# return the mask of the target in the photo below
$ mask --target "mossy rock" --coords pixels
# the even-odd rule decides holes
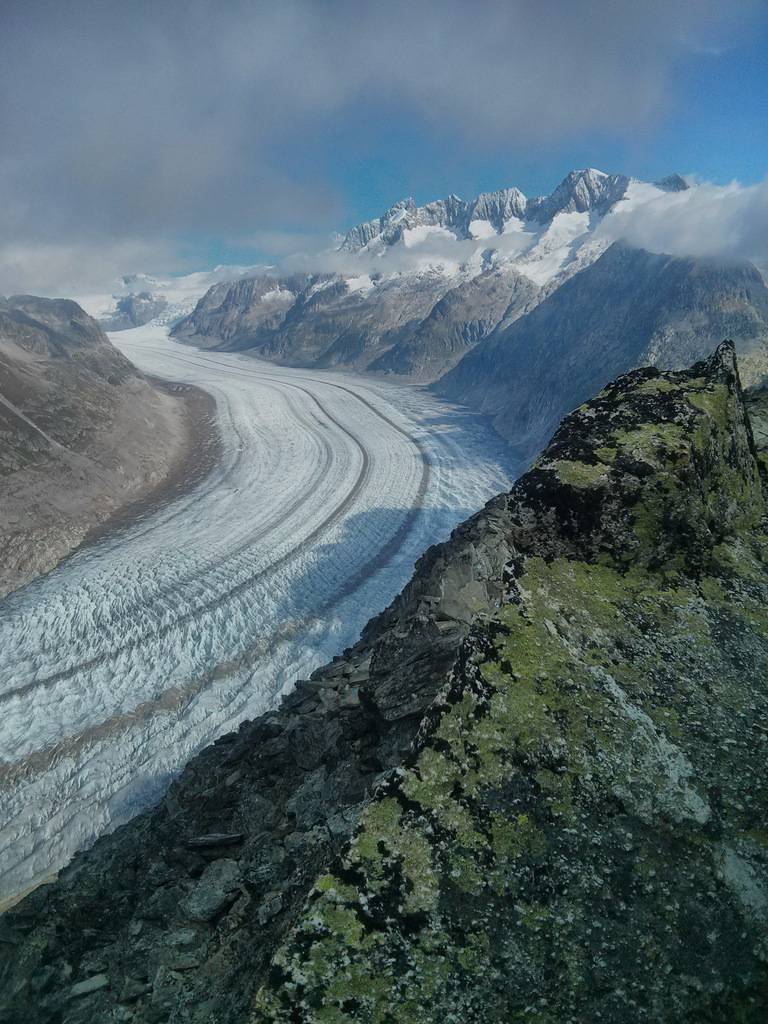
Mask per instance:
[[[722,346],[711,360],[682,373],[638,371],[616,382],[566,420],[545,455],[510,495],[508,528],[520,553],[508,567],[507,602],[475,623],[444,694],[426,718],[411,758],[379,791],[339,864],[317,884],[256,999],[253,1022],[511,1022],[763,1022],[768,1011],[768,846],[764,829],[768,805],[768,611],[764,494],[758,458],[730,346]]]

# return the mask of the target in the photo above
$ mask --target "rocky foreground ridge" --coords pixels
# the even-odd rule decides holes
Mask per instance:
[[[350,650],[297,687],[279,708],[212,745],[191,763],[160,805],[80,855],[55,884],[38,890],[0,920],[0,1021],[15,1022],[454,1022],[763,1022],[768,1010],[768,847],[765,761],[768,744],[768,592],[765,460],[755,443],[747,404],[765,437],[766,395],[742,395],[732,344],[723,344],[712,358],[685,371],[637,370],[619,379],[565,419],[534,469],[422,558],[411,583]]]

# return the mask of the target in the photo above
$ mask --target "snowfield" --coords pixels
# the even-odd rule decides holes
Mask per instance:
[[[202,353],[170,341],[164,326],[152,325],[112,335],[112,341],[146,373],[203,387],[216,398],[224,454],[213,472],[194,490],[90,548],[78,552],[54,571],[0,602],[0,901],[60,870],[76,851],[154,802],[186,761],[206,743],[278,703],[281,693],[354,641],[370,616],[383,608],[407,581],[419,554],[511,482],[515,470],[500,440],[474,415],[441,403],[419,389],[329,372],[281,368],[237,354]]]

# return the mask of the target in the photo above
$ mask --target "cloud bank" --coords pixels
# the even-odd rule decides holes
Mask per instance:
[[[171,247],[178,254],[196,238],[247,238],[256,232],[325,231],[342,217],[345,157],[370,147],[384,153],[401,117],[483,153],[506,139],[528,148],[600,132],[626,138],[664,115],[674,68],[693,51],[728,43],[758,7],[758,1],[664,0],[485,0],[391,0],[386,4],[345,0],[282,0],[281,4],[240,0],[217,4],[209,0],[75,0],[30,0],[4,6],[0,45],[0,248],[0,292],[23,289],[51,290],[62,275],[45,276],[46,251],[74,246],[85,274],[102,276],[121,252],[152,250],[156,267]]]
[[[742,186],[735,182],[727,186],[717,186],[710,183],[694,183],[688,191],[657,194],[641,202],[619,202],[594,230],[592,240],[607,245],[619,241],[653,252],[685,257],[750,260],[763,270],[768,270],[768,185],[767,181],[753,186]],[[539,225],[531,224],[522,231],[476,240],[456,240],[447,233],[435,232],[409,247],[401,243],[371,252],[324,251],[292,253],[277,263],[275,272],[300,271],[352,274],[412,272],[437,267],[457,269],[461,265],[475,264],[478,271],[490,252],[513,258],[535,243],[540,230]]]
[[[596,235],[611,241],[624,240],[630,244],[650,251],[678,256],[741,258],[749,260],[762,267],[768,267],[768,180],[757,185],[744,187],[736,183],[722,187],[703,182],[684,192],[666,194],[645,204],[624,211],[620,203],[610,218],[605,218]]]

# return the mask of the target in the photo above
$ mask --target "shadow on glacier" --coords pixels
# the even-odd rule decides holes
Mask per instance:
[[[280,615],[286,620],[320,620],[326,628],[314,640],[318,667],[355,642],[369,619],[383,611],[411,579],[417,561],[430,546],[447,540],[454,528],[479,510],[475,507],[436,506],[417,509],[393,508],[377,508],[354,514],[345,521],[335,542],[319,545],[301,573],[296,576],[284,596]],[[371,555],[356,564],[353,573],[348,573],[349,555],[368,548]],[[324,591],[323,599],[313,606],[306,596]]]
[[[479,510],[475,508],[438,506],[419,509],[377,508],[354,514],[345,521],[335,542],[318,545],[280,596],[272,629],[249,638],[248,645],[262,652],[256,657],[245,656],[238,660],[242,675],[242,692],[251,691],[248,700],[235,715],[210,716],[210,729],[187,755],[187,760],[220,736],[278,706],[283,696],[292,690],[298,678],[304,678],[355,643],[369,620],[384,610],[411,579],[416,561],[432,544],[447,540],[453,528]],[[148,772],[139,769],[122,792],[111,799],[111,811],[115,822],[124,822],[160,800],[178,771]],[[237,600],[245,602],[258,593],[257,588],[251,594],[241,593]],[[359,552],[369,549],[371,555],[360,561]],[[355,560],[354,572],[349,573],[350,557]]]
[[[435,434],[457,438],[457,448],[453,462],[466,461],[467,454],[476,448],[485,458],[495,460],[499,465],[509,467],[510,463],[516,463],[512,447],[506,439],[496,431],[491,416],[479,413],[461,405],[442,400],[442,408],[438,409],[432,406],[420,411],[419,426],[424,437]]]
[[[260,652],[255,657],[246,650],[237,660],[243,702],[209,718],[209,728],[186,757],[185,761],[220,736],[278,706],[283,696],[290,692],[299,678],[304,678],[357,642],[366,623],[385,609],[411,579],[417,559],[433,544],[447,540],[453,528],[479,510],[475,508],[437,506],[419,509],[377,508],[354,514],[345,521],[335,542],[319,545],[281,593],[270,630],[248,637],[248,649]],[[159,800],[178,771],[161,773],[138,771],[124,791],[110,801],[115,821],[125,821]],[[241,593],[237,599],[246,603],[258,593]],[[371,550],[369,556],[360,561],[359,551]],[[219,682],[211,665],[211,683]],[[355,559],[354,572],[349,572],[350,558]]]

